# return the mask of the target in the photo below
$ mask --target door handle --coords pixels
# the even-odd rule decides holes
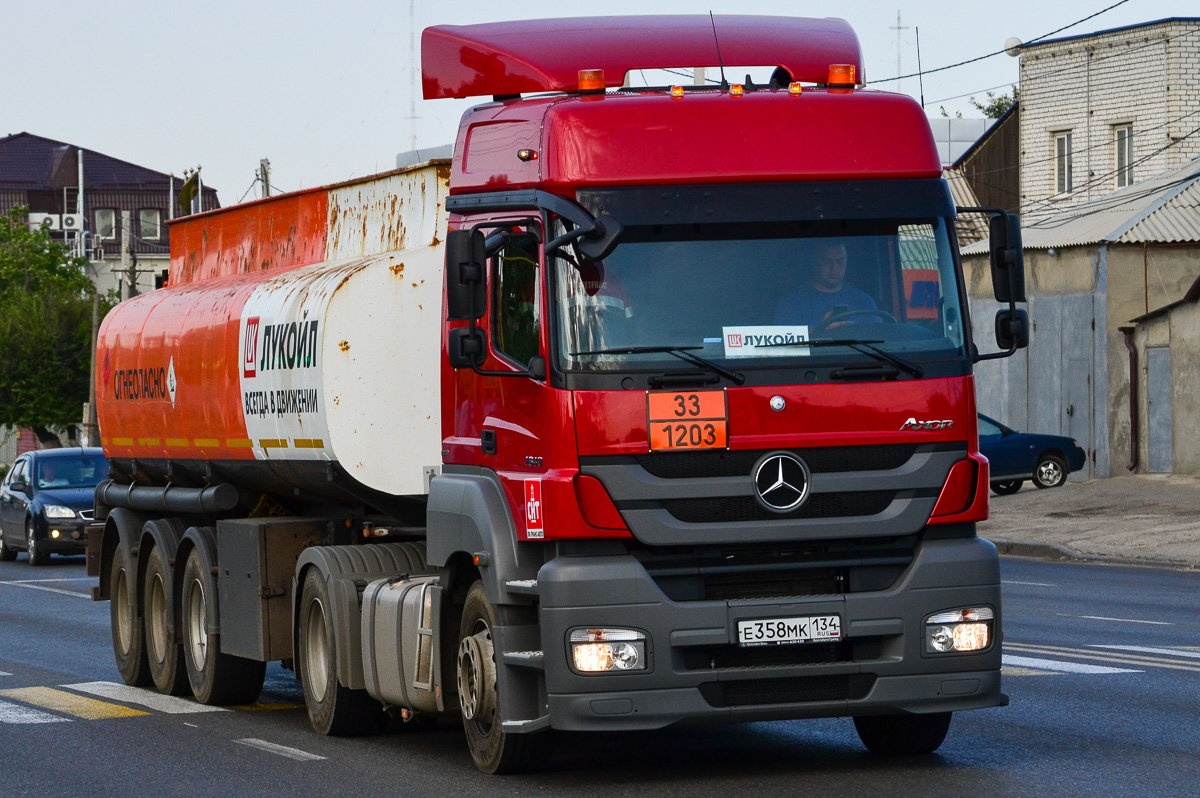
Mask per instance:
[[[1074,405],[1069,405],[1066,411],[1066,415],[1069,417],[1073,417],[1074,413]]]
[[[496,454],[497,450],[497,440],[495,430],[483,430],[481,433],[481,449],[484,454]]]

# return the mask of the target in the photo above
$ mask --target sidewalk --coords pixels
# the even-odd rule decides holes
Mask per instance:
[[[1200,478],[1169,475],[1137,475],[1094,480],[1084,483],[1069,483],[1058,489],[1038,490],[1027,480],[1019,492],[1009,496],[990,495],[990,519],[978,526],[980,536],[994,541],[1002,554],[1189,568],[1200,568]]]

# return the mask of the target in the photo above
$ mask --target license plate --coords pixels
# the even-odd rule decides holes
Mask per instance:
[[[840,640],[840,616],[836,615],[815,616],[739,621],[737,626],[738,646],[745,647],[831,641]]]

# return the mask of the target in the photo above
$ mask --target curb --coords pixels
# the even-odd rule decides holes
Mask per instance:
[[[999,555],[1031,558],[1054,561],[1069,561],[1082,563],[1167,568],[1185,570],[1200,570],[1200,563],[1184,560],[1150,557],[1140,558],[1083,553],[1058,544],[1007,540],[1000,538],[988,538],[996,547]]]

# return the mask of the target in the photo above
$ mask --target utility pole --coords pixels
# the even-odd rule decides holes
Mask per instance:
[[[89,382],[89,399],[85,410],[83,428],[84,446],[96,446],[99,442],[99,438],[96,409],[96,349],[99,321],[99,294],[96,282],[97,269],[93,269],[93,285]],[[89,226],[86,215],[84,198],[84,154],[82,149],[77,149],[78,193],[77,211],[83,220],[81,228],[76,234],[79,243],[83,245],[82,252],[91,259],[87,251],[84,231]]]
[[[121,213],[121,231],[122,235],[121,256],[121,269],[124,274],[128,287],[123,298],[128,299],[138,295],[136,279],[136,261],[131,250],[131,212],[124,209]]]
[[[270,164],[268,158],[264,158],[260,160],[259,178],[262,184],[262,191],[261,195],[264,199],[270,197]]]
[[[417,51],[415,44],[415,0],[410,0],[409,7],[410,51],[410,68],[412,72],[412,79],[410,83],[410,111],[409,118],[411,126],[411,149],[414,153],[417,149],[417,137],[416,124],[419,117],[416,114],[416,108],[415,101],[417,89],[417,71],[416,67]]]
[[[901,11],[897,10],[897,24],[889,29],[897,30],[897,76],[903,75],[901,53],[902,55],[902,31],[910,28],[901,24]]]

